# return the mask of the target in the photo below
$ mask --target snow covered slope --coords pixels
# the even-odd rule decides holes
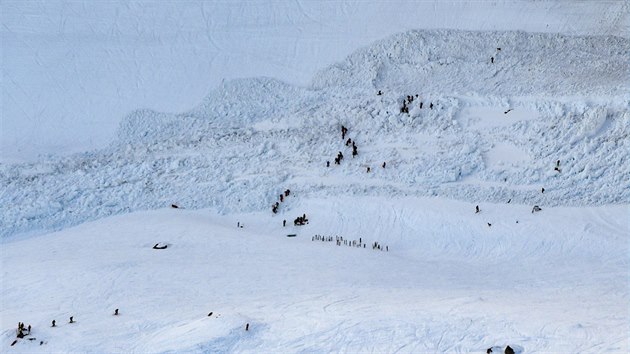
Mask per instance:
[[[2,269],[0,349],[8,353],[65,352],[201,353],[324,352],[423,353],[484,353],[489,346],[499,353],[509,344],[518,353],[623,353],[629,351],[628,234],[627,207],[546,208],[533,215],[526,206],[481,203],[481,213],[474,214],[474,204],[448,201],[442,199],[345,197],[307,199],[292,193],[284,203],[292,203],[296,210],[271,217],[269,212],[217,216],[215,211],[168,209],[111,217],[55,233],[1,244]],[[367,244],[366,249],[311,239],[316,235],[338,237]],[[32,334],[12,346],[18,321],[32,325]],[[307,212],[309,225],[282,227],[281,221],[301,214]],[[164,251],[151,249],[158,242],[169,245]],[[388,251],[371,249],[374,241],[379,242]],[[67,323],[71,315],[77,323]],[[56,319],[57,328],[49,326]]]
[[[35,163],[0,165],[0,185],[5,186],[0,198],[1,235],[61,228],[113,214],[164,207],[174,202],[193,208],[213,207],[222,212],[270,210],[283,186],[309,196],[366,195],[389,197],[393,195],[440,196],[474,202],[486,201],[568,206],[630,203],[630,139],[629,87],[630,67],[630,40],[617,37],[571,37],[544,34],[444,31],[412,31],[375,43],[315,76],[312,88],[300,88],[271,79],[243,79],[223,83],[196,108],[181,115],[142,110],[132,113],[121,124],[117,139],[105,150]],[[340,132],[341,124],[349,129],[348,135],[358,146],[358,156],[354,159]],[[407,114],[400,111],[407,95],[415,96]],[[339,150],[347,157],[339,166],[332,163]]]
[[[517,30],[575,35],[612,35],[630,38],[630,6],[627,1],[608,0],[578,1],[525,1],[377,0],[304,1],[246,0],[186,2],[168,0],[158,1],[111,1],[9,0],[0,2],[2,61],[1,65],[2,109],[0,120],[0,162],[32,161],[41,155],[81,152],[105,146],[113,139],[120,120],[134,110],[144,108],[168,112],[186,112],[226,79],[266,76],[299,85],[306,85],[317,71],[343,59],[360,47],[393,34],[414,29],[449,28],[467,30],[496,31]]]

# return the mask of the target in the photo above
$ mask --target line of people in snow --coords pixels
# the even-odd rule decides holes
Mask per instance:
[[[10,346],[14,346],[18,341],[18,339],[21,339],[31,335],[32,328],[30,324],[26,327],[23,322],[18,322],[17,333],[17,339],[12,342]],[[76,323],[74,316],[70,316],[68,324],[72,324]],[[113,316],[118,316],[120,315],[118,307],[114,311]],[[57,326],[56,320],[52,320],[51,327],[55,328],[59,326]],[[249,331],[250,325],[248,322],[245,326],[245,331]],[[212,317],[213,313],[214,312],[210,312],[206,317]],[[27,339],[30,341],[33,341],[37,339],[33,337]],[[43,341],[40,341],[40,345],[47,344]],[[219,313],[216,317],[216,318],[221,317]]]
[[[279,203],[277,200],[272,206],[272,211],[275,215],[278,211],[278,209],[281,202],[284,202],[284,199],[290,195],[290,190],[288,189],[286,189],[283,193],[279,195]]]
[[[334,242],[338,246],[345,246],[359,248],[367,248],[367,244],[363,242],[362,238],[360,236],[359,240],[351,240],[345,239],[341,236],[335,235],[337,236],[328,236],[316,234],[312,237],[312,241],[330,242]],[[388,252],[388,246],[381,246],[379,242],[375,242],[371,245],[373,250],[377,250],[384,251]]]

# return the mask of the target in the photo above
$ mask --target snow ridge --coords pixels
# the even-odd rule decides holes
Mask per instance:
[[[309,87],[296,87],[268,78],[244,79],[226,82],[193,110],[179,115],[140,110],[123,119],[116,139],[107,149],[35,163],[0,166],[2,237],[41,230],[57,229],[110,215],[164,207],[174,203],[189,208],[211,207],[223,213],[270,210],[279,193],[287,187],[301,195],[319,197],[339,195],[370,196],[439,196],[463,201],[574,206],[630,203],[630,138],[629,67],[630,39],[608,36],[568,36],[548,34],[448,31],[404,32],[360,50],[343,62],[320,72]],[[355,159],[340,137],[340,125],[348,126],[349,136],[357,145],[359,154]],[[332,164],[338,150],[346,156],[340,166]],[[402,102],[412,95],[408,113],[401,113]]]

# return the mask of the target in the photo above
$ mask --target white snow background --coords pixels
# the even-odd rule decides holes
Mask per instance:
[[[2,2],[2,119],[0,169],[0,351],[9,352],[179,353],[184,352],[318,353],[323,352],[373,353],[500,352],[509,344],[518,353],[624,353],[630,351],[630,263],[630,42],[627,1],[367,2],[62,2]],[[18,321],[33,325],[32,333],[12,346]],[[316,235],[361,242],[366,248],[314,239]],[[342,124],[359,149],[356,158],[341,136]],[[286,188],[291,190],[274,215],[270,209]],[[294,227],[293,219],[305,213],[309,224]],[[408,94],[414,96],[407,114],[400,109]],[[345,155],[340,165],[332,163],[339,150]],[[157,243],[169,245],[164,251],[151,249]]]

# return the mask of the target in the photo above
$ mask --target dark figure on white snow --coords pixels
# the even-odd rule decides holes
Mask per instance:
[[[371,169],[370,167],[367,167],[367,173],[370,173]]]
[[[382,95],[382,91],[380,89],[377,94],[377,95],[381,96],[379,95]]]
[[[330,162],[328,161],[326,161],[326,166],[327,168],[330,167]]]
[[[491,62],[493,65],[494,61],[494,57],[491,57]]]
[[[341,151],[338,152],[338,157],[339,161],[343,160],[343,155]]]
[[[335,164],[339,165],[340,163],[339,157],[336,157],[334,161]]]
[[[541,193],[544,193],[545,191],[544,186],[541,190]]]
[[[508,345],[505,349],[505,354],[515,354],[514,350]]]
[[[532,210],[532,213],[541,211],[542,209],[537,205],[535,205]]]
[[[176,209],[179,208],[178,205],[174,204],[172,204],[171,207]]]
[[[164,249],[166,249],[168,246],[169,245],[159,246],[159,243],[156,243],[153,247],[153,249],[159,250]]]
[[[56,321],[54,320],[52,320],[52,326],[50,327],[56,327]]]
[[[386,162],[383,162],[382,167],[383,168],[387,167],[386,166]]]
[[[491,223],[487,223],[488,227],[491,227],[493,225]]]
[[[286,227],[286,220],[287,219],[283,220],[283,227]]]
[[[358,151],[356,146],[353,146],[352,156],[353,158],[358,155]]]
[[[430,109],[433,109],[433,104],[431,101],[429,108],[430,106]]]
[[[480,209],[478,205],[476,207],[476,212],[474,213],[479,213],[480,211]]]
[[[345,136],[347,132],[348,131],[346,127],[342,125],[341,129],[342,133],[342,140],[346,139],[345,138]]]
[[[486,354],[489,354],[493,352],[491,348],[488,348],[486,352]]]
[[[247,332],[249,329],[249,323],[247,323],[245,329]]]
[[[423,107],[423,102],[420,102],[419,108],[422,109]]]
[[[73,317],[72,315],[69,319],[69,323],[75,323],[74,319],[73,321]]]
[[[206,316],[211,317],[213,313],[214,312],[208,312],[210,313]]]
[[[513,109],[512,110],[511,108],[507,110],[503,113],[506,114],[512,111]]]
[[[349,137],[346,141],[345,145],[348,146],[350,146],[352,143],[351,137],[350,139]]]
[[[114,314],[116,316],[120,315],[119,314],[119,309],[115,309]]]
[[[284,200],[284,195],[282,194],[278,197],[280,198],[280,202],[283,202]]]

